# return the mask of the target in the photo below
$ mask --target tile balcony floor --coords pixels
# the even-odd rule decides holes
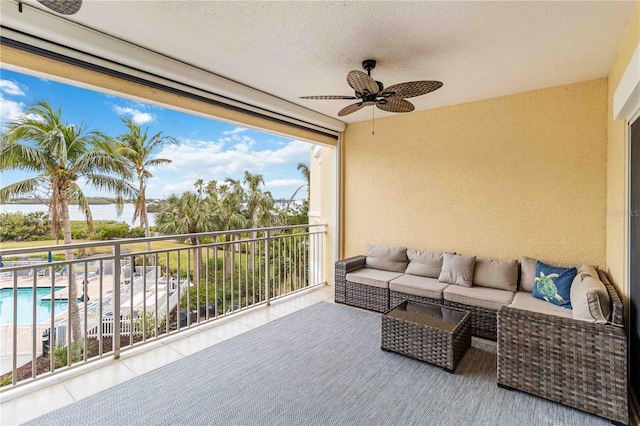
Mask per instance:
[[[272,302],[270,306],[260,306],[228,318],[201,325],[178,335],[171,336],[141,347],[122,352],[119,361],[109,357],[52,377],[7,391],[0,396],[0,425],[20,424],[113,386],[228,339],[309,306],[324,301],[334,303],[333,287],[325,285]]]

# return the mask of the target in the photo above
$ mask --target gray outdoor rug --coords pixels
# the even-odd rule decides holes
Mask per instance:
[[[223,424],[264,425],[506,425],[608,425],[606,420],[520,392],[500,389],[496,384],[496,358],[494,346],[474,343],[452,375],[434,366],[399,355],[380,350],[380,316],[345,307],[322,302],[292,314],[45,415],[27,423],[37,425],[148,425],[154,424],[197,425]]]

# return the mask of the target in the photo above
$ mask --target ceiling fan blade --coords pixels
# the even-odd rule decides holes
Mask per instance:
[[[359,99],[353,96],[329,95],[321,95],[319,96],[304,96],[299,98],[302,99],[311,99],[330,100],[352,100]]]
[[[65,15],[70,15],[74,14],[78,12],[82,5],[82,0],[38,0],[39,3],[52,10],[58,13]]]
[[[439,81],[414,81],[412,82],[406,82],[390,86],[384,89],[382,96],[385,96],[401,98],[408,98],[426,94],[436,90],[442,87],[443,83]]]
[[[357,70],[353,70],[348,73],[347,77],[347,81],[350,86],[355,90],[357,94],[375,94],[379,92],[379,87],[376,81],[365,73]]]
[[[344,116],[350,114],[359,110],[365,106],[363,103],[356,103],[348,106],[339,111],[338,116]]]
[[[384,111],[401,113],[410,112],[415,109],[414,105],[410,102],[400,98],[394,97],[389,97],[391,98],[386,98],[384,103],[379,101],[375,104],[378,108]]]

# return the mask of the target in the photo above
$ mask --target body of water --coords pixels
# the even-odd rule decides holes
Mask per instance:
[[[118,218],[115,204],[106,204],[104,205],[90,205],[91,212],[94,220],[115,220],[125,222],[130,224],[133,217],[134,208],[134,204],[124,204],[123,212]],[[14,213],[19,211],[23,213],[38,212],[48,212],[48,206],[41,204],[0,204],[0,213]],[[84,220],[84,217],[77,205],[69,205],[70,220]],[[152,226],[155,222],[156,213],[148,213],[150,223]]]
[[[32,324],[33,316],[33,288],[17,288],[17,325],[24,325]],[[0,325],[13,325],[13,304],[14,294],[13,289],[0,289]],[[42,301],[42,297],[48,296],[52,293],[50,288],[37,288],[36,293],[36,324],[49,320],[51,316],[51,311],[52,303],[49,301]],[[55,316],[68,310],[68,301],[54,301]],[[65,287],[55,287],[56,291],[63,289]]]

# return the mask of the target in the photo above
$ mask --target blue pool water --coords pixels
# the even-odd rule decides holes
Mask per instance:
[[[17,291],[17,324],[32,324],[33,308],[33,288],[19,288]],[[13,297],[14,299],[13,289],[0,289],[0,325],[9,325],[13,324]],[[51,292],[51,288],[38,288],[36,294],[36,323],[41,323],[51,318],[51,307],[52,303],[49,301],[41,301],[42,297],[49,296]],[[55,315],[65,312],[68,308],[68,301],[54,301]],[[65,287],[56,287],[55,292],[62,289]]]

